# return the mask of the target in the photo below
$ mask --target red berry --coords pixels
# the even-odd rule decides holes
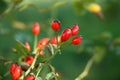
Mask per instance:
[[[32,31],[34,35],[38,35],[40,31],[40,27],[39,23],[35,22],[37,23],[34,23],[32,30]]]
[[[28,52],[30,52],[30,46],[28,42],[27,42],[23,45],[27,48]]]
[[[51,24],[52,28],[54,31],[58,31],[60,28],[60,21],[56,20],[54,20]]]
[[[45,47],[48,43],[50,39],[48,38],[43,38],[38,41],[37,48],[42,49],[46,48]]]
[[[72,34],[71,29],[68,28],[66,29],[62,32],[61,40],[62,42],[66,41],[70,38]]]
[[[28,76],[23,80],[35,80],[35,77],[32,75],[30,75]]]
[[[61,36],[56,36],[51,39],[51,44],[60,44],[61,42]]]
[[[82,41],[82,37],[78,36],[77,36],[72,39],[72,43],[73,45],[77,45],[81,43]]]
[[[78,24],[76,24],[71,28],[72,34],[73,35],[74,35],[78,34],[79,30],[79,28]]]
[[[19,66],[15,64],[12,64],[10,67],[10,73],[12,77],[12,80],[17,80],[20,76],[22,73],[22,68]]]
[[[34,59],[32,56],[28,56],[25,58],[25,62],[30,65],[31,65]]]

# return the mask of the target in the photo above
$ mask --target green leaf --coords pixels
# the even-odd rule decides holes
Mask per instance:
[[[47,80],[51,80],[52,79],[56,76],[54,72],[51,72],[47,74],[45,79]]]
[[[28,50],[27,49],[20,41],[16,40],[15,46],[16,52],[21,53],[19,54],[24,54],[24,55],[28,54]]]

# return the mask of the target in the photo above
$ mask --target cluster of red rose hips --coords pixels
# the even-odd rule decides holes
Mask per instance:
[[[49,43],[54,45],[58,45],[70,39],[71,36],[74,36],[72,39],[71,43],[74,45],[77,45],[81,43],[82,41],[82,37],[78,36],[75,36],[78,34],[79,30],[79,28],[77,24],[75,24],[72,28],[68,28],[64,29],[61,35],[58,35],[52,38],[53,39],[47,38],[43,38],[38,41],[37,45],[35,45],[36,50],[37,49],[41,49],[39,53],[41,56],[44,56],[44,51],[43,51],[47,45]],[[10,67],[10,73],[12,77],[12,80],[18,80],[22,73],[22,69],[21,66],[18,65],[13,63]],[[61,25],[59,21],[58,20],[54,20],[51,24],[52,29],[56,32],[59,30],[60,30]],[[39,23],[34,23],[33,28],[32,26],[32,31],[35,36],[39,36],[38,35],[40,32],[40,27]],[[29,65],[31,65],[33,63],[34,59],[34,57],[32,56],[26,56],[24,60],[24,62],[28,64]],[[33,75],[27,75],[29,76],[25,76],[24,80],[35,80],[35,76]],[[29,54],[31,50],[29,43],[27,41],[24,45],[26,48],[28,52]]]

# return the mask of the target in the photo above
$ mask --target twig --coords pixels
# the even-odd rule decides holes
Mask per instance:
[[[0,61],[4,62],[5,64],[9,64],[13,63],[13,61],[3,58],[5,57],[0,56]]]
[[[19,80],[23,80],[24,76],[27,76],[34,67],[35,65],[35,63],[39,55],[39,52],[37,52],[34,58],[34,60],[30,67],[29,68],[19,79]]]
[[[36,80],[38,76],[42,69],[42,66],[41,68],[42,64],[39,64],[39,68],[38,66],[39,69],[35,77],[35,80]]]
[[[88,62],[84,70],[75,80],[81,80],[87,76],[90,69],[93,63],[93,56]]]
[[[34,40],[34,44],[33,51],[35,52],[36,47],[37,43],[37,36],[36,34]]]

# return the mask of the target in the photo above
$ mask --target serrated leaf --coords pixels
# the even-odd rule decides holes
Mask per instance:
[[[16,40],[15,47],[15,48],[17,52],[25,55],[28,54],[28,50],[27,49],[20,41]]]
[[[47,74],[45,79],[47,80],[51,80],[52,79],[56,76],[54,72],[51,72]]]

